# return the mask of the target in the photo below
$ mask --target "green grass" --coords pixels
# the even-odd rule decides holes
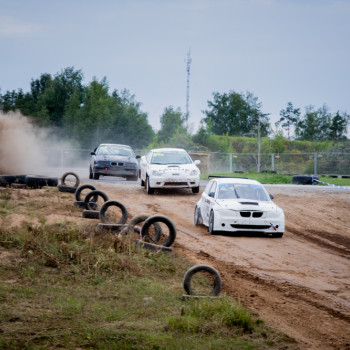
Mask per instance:
[[[263,322],[251,314],[240,304],[227,296],[223,298],[181,301],[183,292],[182,281],[184,274],[192,264],[176,254],[156,253],[136,247],[126,236],[115,249],[114,240],[105,235],[95,235],[92,228],[63,222],[49,226],[35,226],[27,224],[21,229],[8,230],[0,228],[0,255],[3,251],[16,258],[0,265],[0,348],[11,349],[38,349],[57,348],[74,349],[78,348],[93,349],[236,349],[296,348],[295,343],[281,334],[265,326]]]
[[[212,175],[240,177],[245,177],[254,180],[256,180],[264,184],[292,184],[292,176],[288,175],[268,173],[212,173],[210,174],[201,174],[201,179],[208,179],[208,175]],[[327,176],[318,176],[320,181],[322,181],[331,184],[343,186],[350,186],[350,178],[334,178]],[[322,184],[318,184],[320,186],[326,186]],[[315,182],[314,185],[317,185]]]

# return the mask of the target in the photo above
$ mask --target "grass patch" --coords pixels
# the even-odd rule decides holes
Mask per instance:
[[[215,175],[233,177],[244,177],[261,182],[263,184],[292,184],[292,176],[288,175],[269,173],[212,173],[210,174],[201,174],[201,179],[207,180],[209,175]],[[350,179],[346,178],[334,178],[327,176],[318,176],[320,181],[336,185],[343,186],[350,186]],[[324,186],[322,184],[317,184],[315,181],[314,185]]]
[[[293,347],[294,343],[265,326],[240,305],[228,297],[214,300],[181,301],[183,275],[192,264],[175,254],[157,253],[137,248],[126,236],[115,248],[114,241],[107,235],[98,235],[92,230],[64,222],[49,226],[43,225],[36,227],[26,224],[21,229],[0,230],[0,254],[6,252],[21,257],[13,263],[3,264],[0,270],[2,277],[0,284],[0,348],[15,349],[19,348],[34,349],[54,348],[125,349],[265,349],[267,345],[271,348],[287,344]]]

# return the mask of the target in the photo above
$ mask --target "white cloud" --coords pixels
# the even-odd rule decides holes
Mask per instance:
[[[38,25],[29,23],[22,22],[19,20],[13,17],[9,16],[0,16],[0,37],[18,37],[31,35],[31,34],[36,32],[41,28]]]

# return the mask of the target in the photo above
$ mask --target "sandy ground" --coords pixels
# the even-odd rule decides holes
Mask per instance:
[[[177,237],[173,246],[175,253],[184,255],[194,263],[204,263],[214,266],[221,274],[223,281],[223,293],[234,297],[249,309],[260,316],[265,322],[297,340],[301,349],[350,349],[350,191],[334,188],[315,189],[315,186],[266,186],[269,192],[274,194],[276,203],[286,212],[286,231],[283,238],[275,239],[260,235],[210,235],[204,226],[193,226],[193,211],[203,189],[194,196],[189,190],[165,191],[156,191],[154,195],[148,195],[140,185],[127,183],[108,183],[101,181],[91,181],[97,189],[104,191],[110,199],[118,200],[126,206],[130,218],[137,214],[162,214],[170,217],[176,225]],[[52,198],[56,211],[48,213],[46,218],[49,223],[65,219],[84,220],[77,209],[70,209],[75,199],[73,194],[59,193]],[[20,190],[29,192],[27,196],[32,200],[36,190]],[[12,222],[19,222],[25,218],[21,216],[11,218]]]

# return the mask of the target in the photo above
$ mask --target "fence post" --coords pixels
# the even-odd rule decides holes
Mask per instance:
[[[233,171],[232,159],[233,157],[232,153],[229,153],[229,165],[230,171],[228,172],[232,173]]]
[[[312,174],[317,175],[317,152],[315,152],[314,155],[314,173]]]
[[[274,155],[274,153],[272,153],[271,156],[271,167],[273,173],[275,170]]]

